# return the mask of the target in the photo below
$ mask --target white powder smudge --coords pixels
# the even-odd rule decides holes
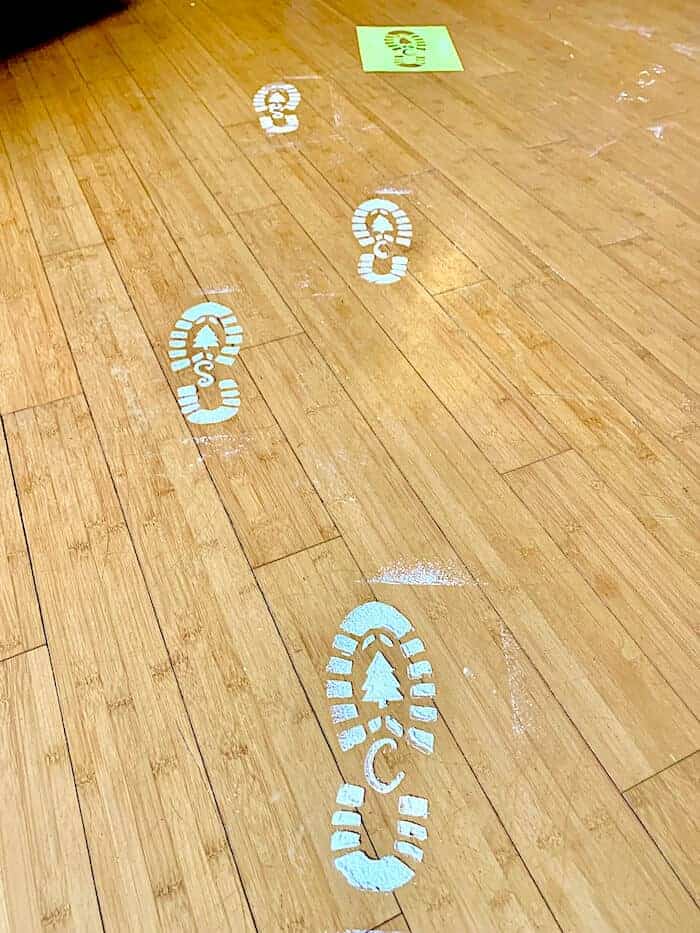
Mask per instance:
[[[379,188],[374,191],[378,194],[408,195],[412,193],[411,189],[405,188],[397,188],[389,186],[390,187]]]
[[[595,157],[602,151],[610,146],[615,144],[619,140],[614,139],[600,145],[588,153],[589,157]]]
[[[608,23],[609,27],[620,31],[633,32],[643,38],[648,39],[652,38],[655,32],[654,28],[649,27],[642,25],[637,25],[625,22],[619,23]]]
[[[532,725],[531,702],[527,699],[527,695],[524,672],[518,657],[520,648],[513,636],[501,621],[500,628],[500,638],[506,667],[512,714],[512,730],[514,735],[518,736],[523,735],[530,730]]]
[[[240,292],[240,288],[236,286],[226,285],[222,285],[214,287],[207,287],[202,290],[207,294],[228,294],[233,293]]]
[[[432,562],[417,562],[411,565],[399,563],[381,569],[375,577],[368,579],[368,583],[379,583],[392,585],[433,586],[462,586],[471,582],[462,573],[452,568],[444,567]]]
[[[131,418],[143,427],[148,425],[148,420],[141,406],[138,396],[133,387],[130,380],[129,371],[124,367],[113,365],[110,371],[113,378],[121,387],[126,403],[128,412]]]
[[[682,55],[691,59],[695,59],[697,51],[700,51],[700,46],[689,45],[682,43],[672,43],[670,47],[675,51]]]
[[[621,103],[619,102],[631,101],[645,103],[649,102],[649,98],[644,96],[632,95],[628,92],[624,90],[617,95],[616,102]]]
[[[475,677],[476,675],[474,671],[468,667],[465,666],[463,669],[463,674],[466,679],[471,679]]]
[[[192,439],[200,448],[212,448],[212,451],[218,456],[227,459],[238,455],[246,448],[248,440],[250,439],[249,435],[241,435],[235,438],[231,435],[225,434],[194,436],[191,438],[183,438],[182,444],[190,444]],[[203,458],[200,455],[199,462],[203,462]],[[206,450],[205,455],[204,459],[206,459]]]

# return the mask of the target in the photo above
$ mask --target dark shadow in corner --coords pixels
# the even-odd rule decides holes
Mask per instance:
[[[53,0],[49,3],[34,4],[31,0],[22,0],[12,9],[12,22],[7,18],[0,33],[0,60],[11,57],[60,37],[73,30],[89,24],[109,15],[127,8],[129,0]]]

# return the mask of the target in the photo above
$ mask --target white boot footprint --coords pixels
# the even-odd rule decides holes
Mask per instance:
[[[217,381],[213,373],[216,366],[232,366],[243,342],[243,329],[230,309],[214,302],[205,302],[188,309],[181,316],[170,335],[169,347],[170,367],[174,373],[192,367],[198,378],[196,384],[192,383],[178,387],[178,403],[183,414],[189,422],[199,424],[210,424],[223,422],[236,415],[240,406],[239,387],[233,378],[224,378],[217,380],[222,403],[214,408],[201,408],[199,390],[210,387]]]
[[[353,215],[352,228],[354,234],[361,246],[372,246],[372,252],[362,253],[358,261],[358,273],[364,280],[373,284],[390,284],[400,280],[406,273],[408,265],[408,257],[391,254],[395,245],[409,248],[412,241],[412,225],[406,213],[393,202],[382,198],[374,198],[364,202],[357,207]],[[376,271],[377,260],[384,262],[391,260],[389,270],[382,272]]]
[[[345,617],[333,642],[335,654],[330,657],[326,671],[335,678],[327,681],[326,692],[329,699],[345,701],[331,705],[331,717],[334,724],[342,726],[337,738],[342,751],[349,751],[366,743],[369,734],[386,730],[389,734],[374,740],[365,754],[364,771],[367,786],[342,784],[335,801],[343,808],[334,812],[332,819],[331,851],[336,854],[334,864],[350,885],[361,890],[380,892],[393,891],[414,878],[415,870],[404,859],[420,864],[423,858],[422,846],[429,834],[425,825],[429,810],[427,798],[402,793],[397,800],[397,837],[393,853],[375,859],[363,851],[360,830],[362,808],[367,790],[386,795],[394,793],[407,777],[402,770],[389,781],[380,780],[375,769],[375,759],[384,748],[397,749],[397,739],[405,739],[412,748],[425,754],[433,754],[435,736],[424,726],[437,720],[439,714],[433,703],[435,684],[427,679],[433,675],[429,660],[412,660],[426,651],[422,641],[413,635],[413,626],[398,610],[384,603],[370,602],[357,607]],[[359,653],[371,654],[362,688],[362,713],[354,701],[353,664],[359,646]],[[418,724],[405,727],[393,715],[375,716],[375,712],[386,709],[390,703],[402,701],[410,691],[409,719]],[[382,645],[388,648],[398,646],[407,662],[403,693],[401,679],[385,656]],[[414,682],[407,691],[408,680]]]
[[[301,94],[294,85],[287,83],[273,83],[262,87],[253,96],[253,106],[256,113],[260,114],[259,121],[263,130],[269,135],[290,133],[296,131],[299,125],[298,117],[293,113],[301,102]]]

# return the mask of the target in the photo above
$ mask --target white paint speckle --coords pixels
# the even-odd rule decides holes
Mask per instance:
[[[463,669],[463,674],[466,679],[471,679],[475,677],[476,675],[474,671],[468,667],[465,666]]]
[[[423,562],[419,561],[412,564],[398,562],[394,564],[383,568],[372,578],[368,579],[368,583],[377,583],[393,585],[432,586],[462,586],[472,583],[460,570],[432,562]]]
[[[595,157],[603,150],[616,143],[618,139],[613,139],[598,146],[594,149],[588,153],[589,157]]]
[[[700,51],[700,46],[691,45],[682,43],[672,43],[670,48],[678,53],[683,55],[694,60],[697,52]]]
[[[633,32],[643,38],[648,39],[652,38],[655,32],[654,28],[649,27],[642,25],[638,25],[626,22],[621,22],[617,23],[608,23],[609,27],[620,31]]]

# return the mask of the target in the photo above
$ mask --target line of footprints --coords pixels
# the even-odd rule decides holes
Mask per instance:
[[[432,755],[435,738],[429,727],[438,719],[431,663],[422,656],[426,650],[409,622],[395,607],[372,601],[354,609],[341,623],[326,670],[331,677],[326,684],[332,722],[338,727],[338,745],[344,754],[367,748],[362,767],[366,785],[344,783],[340,786],[332,819],[330,846],[335,866],[349,884],[362,891],[391,892],[410,881],[423,857],[429,803],[425,797],[397,791],[409,782],[403,770],[386,781],[377,775],[377,760],[382,756],[382,770],[387,771],[389,754],[395,753],[403,740],[414,753]],[[184,311],[170,333],[169,354],[171,371],[189,375],[189,381],[176,390],[183,416],[192,424],[217,424],[235,417],[241,404],[237,381],[228,374],[243,344],[243,328],[229,307],[206,301]],[[406,275],[409,259],[395,248],[410,248],[413,230],[409,217],[397,204],[383,198],[372,198],[359,205],[352,216],[352,232],[363,249],[356,268],[361,279],[373,285],[392,285]],[[258,89],[252,104],[266,135],[289,134],[299,129],[296,111],[302,99],[297,87],[288,83],[273,83]],[[374,858],[363,848],[361,832],[363,808],[368,791],[383,796],[396,795],[396,837],[393,853]],[[352,678],[354,664],[365,671],[361,697],[355,696]],[[392,652],[406,661],[405,678],[387,658]],[[404,725],[393,709],[403,710],[409,696],[408,721]]]

